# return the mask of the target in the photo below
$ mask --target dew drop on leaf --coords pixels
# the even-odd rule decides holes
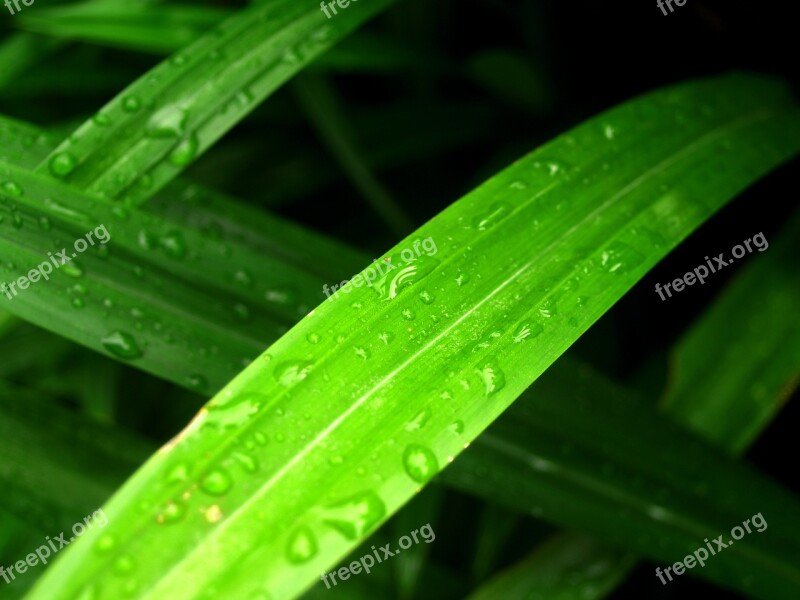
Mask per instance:
[[[205,391],[208,387],[208,381],[203,375],[199,374],[190,374],[187,379],[187,383],[190,389],[197,391]]]
[[[96,113],[92,118],[92,122],[96,125],[103,127],[109,126],[111,122],[110,118],[106,115],[101,113]]]
[[[60,152],[52,157],[49,164],[50,169],[53,174],[58,177],[63,177],[71,173],[75,169],[77,162],[74,156],[68,152]]]
[[[196,135],[193,132],[191,135],[183,139],[174,149],[169,156],[170,163],[176,166],[182,167],[187,165],[193,161],[196,158],[199,147],[199,143]]]
[[[425,304],[432,304],[435,299],[433,295],[427,290],[422,290],[419,294],[419,299]]]
[[[117,330],[106,335],[101,341],[103,347],[113,355],[120,359],[129,360],[138,358],[142,356],[142,352],[132,335],[121,330]]]
[[[309,361],[289,361],[276,367],[274,372],[276,379],[281,385],[288,386],[294,385],[304,380],[310,373],[314,364]]]
[[[242,467],[246,472],[251,473],[257,472],[258,465],[257,461],[251,456],[243,452],[235,452],[232,456]]]
[[[12,181],[7,181],[2,184],[2,188],[3,192],[11,196],[18,197],[23,196],[23,191],[21,187],[16,183]]]
[[[101,554],[105,554],[111,552],[114,548],[116,544],[113,536],[108,534],[104,534],[97,541],[94,546],[95,551]]]
[[[339,532],[347,539],[353,541],[364,537],[372,531],[386,514],[386,507],[378,495],[372,491],[366,491],[347,498],[339,502],[330,505],[325,508],[324,522]]]
[[[510,204],[505,202],[500,202],[492,205],[485,213],[474,218],[472,223],[474,228],[480,231],[486,230],[494,226],[508,216],[512,212],[512,208]]]
[[[625,273],[639,265],[644,261],[644,257],[630,246],[622,242],[614,241],[601,254],[599,260],[599,267],[607,273],[619,275]]]
[[[214,496],[220,496],[224,495],[231,489],[233,482],[229,474],[224,469],[214,469],[207,474],[202,480],[200,484],[200,489],[207,494]]]
[[[430,480],[439,470],[437,459],[431,450],[423,446],[416,444],[409,444],[406,448],[403,455],[403,463],[406,473],[416,482],[423,484]]]
[[[181,232],[177,231],[171,231],[162,237],[159,244],[167,256],[178,259],[184,257],[186,253],[186,244]]]
[[[464,429],[464,425],[463,421],[457,420],[451,424],[448,428],[452,433],[459,435],[463,433]]]
[[[169,501],[165,506],[163,510],[157,515],[156,520],[159,524],[171,524],[180,521],[186,514],[186,506],[182,503],[173,501]]]
[[[431,410],[427,407],[419,413],[408,423],[406,425],[405,429],[410,432],[419,430],[423,428],[431,417]]]
[[[147,132],[149,136],[157,138],[176,138],[180,137],[185,133],[186,125],[189,115],[188,111],[180,107],[174,105],[170,105],[159,109],[150,119],[147,124]]]
[[[135,568],[135,564],[133,560],[130,556],[126,555],[122,555],[115,560],[113,564],[113,568],[114,572],[120,575],[127,575],[131,573]]]
[[[137,96],[133,95],[124,97],[122,106],[124,111],[132,113],[138,111],[141,107],[141,102]]]
[[[287,558],[291,563],[300,564],[307,562],[317,554],[318,548],[316,539],[311,531],[308,527],[301,527],[290,536],[287,547]]]
[[[497,366],[496,361],[491,359],[486,361],[483,365],[478,368],[478,374],[483,382],[486,396],[490,397],[505,387],[505,377],[503,371]]]

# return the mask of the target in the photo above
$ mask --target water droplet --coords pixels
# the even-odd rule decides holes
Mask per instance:
[[[106,115],[101,113],[96,113],[92,118],[93,123],[99,126],[103,127],[107,127],[111,122],[110,118]]]
[[[178,106],[170,105],[162,108],[151,117],[147,124],[147,132],[151,137],[160,138],[176,138],[180,137],[184,134],[189,115],[188,111]]]
[[[202,480],[200,484],[200,489],[206,493],[213,496],[220,496],[224,495],[229,491],[233,484],[232,478],[223,469],[215,469],[208,473]]]
[[[387,345],[393,341],[395,337],[393,333],[388,331],[382,331],[378,336],[381,341],[386,345]]]
[[[114,537],[108,534],[104,534],[99,538],[94,547],[97,552],[101,554],[105,554],[110,552],[115,548],[115,542]]]
[[[113,355],[121,359],[128,360],[135,359],[141,357],[143,353],[132,336],[128,333],[123,331],[117,330],[104,337],[101,341],[103,347]]]
[[[241,303],[236,303],[233,308],[233,310],[237,317],[244,321],[249,320],[250,316],[250,310],[245,304]]]
[[[171,164],[181,167],[186,166],[194,160],[197,154],[199,146],[199,142],[196,135],[193,133],[188,137],[184,138],[174,149],[169,156],[169,160]]]
[[[274,374],[279,383],[288,387],[296,384],[306,379],[311,372],[314,363],[307,361],[289,361],[276,367]]]
[[[494,226],[508,216],[513,210],[510,204],[503,202],[492,204],[487,212],[482,215],[476,216],[473,220],[473,227],[481,232]]]
[[[129,574],[133,571],[135,567],[135,563],[131,557],[126,555],[122,555],[114,561],[113,566],[114,572],[120,575],[125,575]]]
[[[253,473],[257,471],[258,465],[257,461],[251,456],[242,452],[235,452],[232,456],[242,467],[243,469],[249,473]]]
[[[362,359],[365,360],[369,359],[371,355],[368,349],[362,346],[358,346],[354,348],[354,350],[356,355]]]
[[[68,276],[75,278],[81,278],[84,274],[84,270],[78,263],[73,260],[73,261],[61,266],[61,271]]]
[[[312,344],[317,344],[321,341],[321,336],[315,333],[309,333],[306,337],[307,341]]]
[[[521,325],[514,337],[514,343],[520,343],[529,338],[536,338],[544,329],[542,325],[538,323],[530,324],[526,323]]]
[[[644,257],[631,247],[623,242],[613,241],[601,254],[598,266],[608,273],[615,274],[623,274],[639,265],[644,261]]]
[[[77,164],[76,158],[70,152],[60,152],[52,157],[49,164],[51,172],[58,177],[63,177],[71,173],[75,168]]]
[[[193,374],[187,377],[187,383],[190,389],[197,391],[203,391],[208,388],[208,384],[207,380],[203,375],[197,374]]]
[[[145,250],[152,250],[158,246],[158,238],[153,232],[142,229],[139,233],[136,238],[139,243],[140,247]]]
[[[167,481],[170,483],[181,483],[187,480],[189,476],[189,470],[185,463],[180,463],[170,470],[167,476]]]
[[[433,303],[435,299],[433,295],[428,291],[424,290],[419,293],[419,297],[421,301],[425,304],[431,304]]]
[[[416,315],[414,311],[408,308],[404,308],[401,312],[402,315],[404,319],[410,321],[415,319]]]
[[[250,287],[253,281],[252,276],[248,271],[244,269],[239,269],[234,274],[234,280],[238,283],[246,287]]]
[[[423,428],[426,424],[430,418],[432,413],[430,409],[426,407],[413,418],[410,422],[405,425],[405,430],[410,432],[419,430]]]
[[[462,420],[458,420],[449,425],[448,429],[455,434],[459,435],[463,433],[464,429],[464,424]]]
[[[615,138],[616,134],[616,130],[613,125],[607,123],[603,125],[603,133],[606,139],[611,140]]]
[[[301,61],[301,57],[299,53],[292,49],[288,49],[283,55],[283,60],[286,64],[293,65],[298,65]]]
[[[85,304],[84,300],[81,298],[73,298],[71,302],[71,304],[74,308],[79,309],[80,309],[84,308]]]
[[[311,530],[307,527],[302,527],[293,533],[288,542],[287,551],[287,557],[290,563],[301,564],[307,562],[317,554],[318,549],[316,540]]]
[[[457,274],[455,281],[456,283],[459,287],[464,285],[469,282],[470,279],[468,275],[462,272]]]
[[[112,214],[118,218],[122,220],[127,220],[130,214],[129,210],[125,207],[115,205],[111,210]]]
[[[548,319],[551,318],[557,314],[557,308],[555,299],[551,298],[547,298],[542,302],[538,308],[538,313],[543,317]]]
[[[477,370],[478,375],[483,382],[486,396],[490,397],[505,387],[505,377],[503,372],[497,365],[493,359],[489,359],[481,366]]]
[[[181,232],[176,230],[168,233],[161,238],[160,245],[166,255],[172,258],[182,258],[186,253],[186,244]]]
[[[52,228],[52,224],[50,220],[47,216],[41,216],[39,219],[39,225],[42,230],[46,231],[50,231]]]
[[[137,96],[134,95],[130,96],[126,96],[123,100],[122,106],[124,111],[132,113],[138,111],[141,107],[141,102]]]
[[[408,475],[416,482],[423,484],[430,480],[438,471],[438,462],[432,451],[425,447],[417,444],[411,444],[406,447],[403,456],[403,464]]]
[[[11,196],[18,197],[23,196],[23,191],[21,187],[16,183],[11,181],[7,181],[2,184],[2,188],[3,192]]]
[[[182,503],[173,501],[169,501],[165,506],[163,510],[157,515],[156,520],[159,524],[168,524],[180,521],[186,515],[186,506]]]
[[[324,508],[325,513],[324,522],[339,532],[347,539],[353,541],[366,537],[379,523],[386,514],[386,508],[383,502],[375,492],[369,491],[354,495]]]

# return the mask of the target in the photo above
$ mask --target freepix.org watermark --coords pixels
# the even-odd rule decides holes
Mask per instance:
[[[64,539],[67,534],[63,532],[52,539],[46,535],[46,543],[42,545],[32,553],[28,554],[25,558],[8,567],[0,566],[0,575],[7,584],[16,579],[16,575],[22,575],[29,569],[41,564],[46,565],[48,560],[73,541],[96,526],[103,528],[108,524],[108,518],[101,508],[88,516],[81,522],[75,523],[72,528],[73,536],[68,539]]]
[[[329,573],[321,575],[321,580],[325,582],[327,589],[331,588],[328,577],[335,587],[338,583],[336,577],[343,581],[347,580],[352,575],[358,575],[363,571],[369,574],[376,563],[380,563],[384,560],[392,557],[420,542],[419,534],[427,545],[436,539],[436,535],[429,523],[407,535],[402,536],[398,541],[399,548],[392,550],[389,543],[377,549],[373,544],[372,552],[362,556],[359,560],[351,562],[348,566],[343,567]]]
[[[73,245],[74,252],[69,255],[67,248],[63,248],[54,255],[49,251],[48,256],[49,260],[41,263],[27,274],[10,283],[3,282],[0,286],[0,293],[5,293],[9,300],[13,300],[18,294],[20,290],[25,290],[32,284],[42,279],[48,280],[53,271],[68,263],[79,254],[85,252],[90,246],[94,246],[96,241],[104,246],[110,239],[110,235],[105,226],[101,224],[92,231],[87,232],[83,237],[76,240]]]
[[[684,276],[662,286],[657,282],[655,286],[655,291],[663,301],[672,296],[670,288],[677,293],[699,281],[701,285],[705,284],[705,279],[711,274],[716,272],[748,254],[754,252],[751,243],[760,253],[768,249],[769,245],[763,233],[759,233],[741,243],[745,245],[735,245],[731,251],[733,257],[726,261],[723,252],[716,256],[713,265],[708,256],[704,257],[708,266],[702,265],[695,267],[693,271],[687,272]],[[667,292],[666,298],[663,292]]]
[[[364,270],[362,274],[355,275],[351,280],[345,280],[338,284],[331,286],[330,291],[327,284],[323,286],[323,292],[331,302],[341,292],[346,294],[351,292],[354,287],[361,287],[365,284],[370,287],[378,280],[388,275],[391,271],[402,268],[403,264],[412,263],[421,256],[423,251],[430,257],[437,253],[438,249],[432,237],[415,241],[411,247],[404,248],[400,254],[403,263],[396,265],[391,264],[390,258],[379,262],[376,258],[371,265]]]
[[[703,568],[707,559],[720,551],[733,545],[735,540],[741,540],[746,533],[752,533],[751,524],[759,534],[767,529],[768,525],[761,513],[757,514],[744,521],[741,526],[734,526],[730,532],[730,536],[734,539],[723,540],[724,534],[719,536],[713,540],[713,544],[707,538],[703,539],[707,547],[700,547],[691,554],[662,571],[660,567],[656,567],[656,575],[664,585],[668,584],[663,575],[672,581],[671,571],[678,576],[683,574],[687,568],[691,569],[698,565]]]

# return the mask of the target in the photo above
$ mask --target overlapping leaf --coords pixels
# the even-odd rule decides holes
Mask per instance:
[[[317,308],[212,400],[185,432],[164,448],[110,502],[105,554],[97,552],[98,535],[90,535],[72,548],[40,583],[32,598],[68,598],[81,593],[140,597],[269,594],[294,597],[399,507],[470,442],[656,262],[743,187],[798,151],[800,115],[781,89],[752,78],[736,76],[686,84],[641,98],[592,120],[524,158],[449,208],[388,253],[395,268],[373,287],[355,287]],[[137,557],[135,581],[110,576],[109,564],[120,556]]]

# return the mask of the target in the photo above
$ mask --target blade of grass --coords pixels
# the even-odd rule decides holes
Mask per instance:
[[[800,527],[800,501],[783,488],[704,443],[657,414],[649,405],[602,381],[590,372],[563,368],[557,363],[499,420],[472,444],[483,451],[472,456],[472,448],[461,457],[462,469],[445,471],[442,478],[458,487],[504,503],[532,515],[599,536],[611,543],[668,566],[722,533],[728,541],[730,528],[761,512],[771,527],[763,533],[749,535],[691,574],[760,598],[791,598],[800,592],[800,544],[787,533]]]
[[[610,553],[607,546],[587,536],[561,534],[550,539],[529,556],[469,596],[469,600],[494,600],[498,598],[546,598],[550,600],[589,600],[603,597],[621,583],[625,575],[633,566],[635,559],[622,551]]]
[[[9,164],[1,176],[8,189],[0,192],[6,203],[0,210],[22,229],[9,229],[0,239],[7,256],[16,258],[14,266],[0,265],[4,281],[12,282],[58,250],[100,224],[105,224],[121,255],[83,254],[77,262],[81,267],[53,280],[13,299],[0,294],[0,302],[13,313],[88,346],[194,390],[207,393],[216,391],[272,341],[322,299],[322,284],[350,275],[369,261],[364,255],[309,231],[249,207],[204,187],[179,181],[173,182],[144,208],[121,209]],[[0,118],[0,146],[0,158],[29,169],[53,147],[52,137],[22,122]],[[155,328],[131,332],[125,328],[131,314],[155,322]],[[126,349],[103,342],[119,330],[126,333],[128,357],[113,351]],[[215,353],[241,360],[219,361]],[[95,206],[92,216],[83,211],[89,203]],[[21,191],[21,196],[11,195],[8,190]]]
[[[798,219],[794,218],[773,243],[770,254],[748,265],[677,345],[672,358],[680,364],[704,367],[702,372],[709,374],[709,385],[690,386],[686,385],[672,386],[662,405],[666,413],[680,423],[735,455],[741,454],[767,426],[784,401],[797,386],[797,359],[788,367],[782,357],[796,355],[800,342],[796,336],[785,338],[783,333],[797,327],[791,310],[784,310],[787,296],[798,295],[792,285],[794,268],[790,260],[798,252]],[[585,563],[569,566],[579,572],[600,561],[614,562],[620,581],[633,565],[613,549],[597,542],[591,555],[586,557]],[[540,584],[538,573],[515,568],[486,585],[488,594],[497,588],[536,587]],[[728,378],[734,379],[742,389],[753,389],[757,382],[762,392],[756,405],[747,394],[738,393],[728,384]],[[759,352],[735,352],[736,363],[719,359],[730,348],[758,348]],[[612,590],[603,586],[590,595],[580,596],[582,600],[593,600],[605,597]],[[581,544],[582,536],[563,534],[560,546],[567,549],[571,543]],[[579,593],[580,589],[566,582],[561,594]],[[718,400],[725,397],[726,410],[721,412]],[[750,415],[747,419],[730,418],[740,414]],[[764,362],[764,356],[776,357],[774,361]],[[720,344],[720,331],[725,331],[724,340]],[[537,549],[522,565],[539,553]],[[747,326],[756,318],[757,327]],[[682,369],[678,369],[678,379],[684,376]],[[476,597],[481,598],[484,590],[478,590]],[[740,325],[731,330],[730,323]],[[519,490],[515,488],[512,493],[518,496]],[[735,363],[737,369],[728,368]],[[712,414],[717,418],[706,418]]]
[[[268,0],[243,10],[222,22],[218,27],[141,77],[103,108],[57,148],[38,168],[40,173],[61,177],[72,185],[99,197],[124,200],[134,205],[143,202],[169,182],[273,92],[313,60],[368,19],[390,6],[394,0],[371,0],[344,12],[328,22],[317,6],[289,0]]]
[[[100,588],[108,595],[122,593],[123,582],[108,574],[110,561],[123,554],[138,556],[136,598],[198,597],[213,584],[219,594],[238,597],[261,593],[294,598],[408,500],[502,412],[653,265],[747,184],[793,155],[800,144],[800,114],[785,90],[755,77],[731,76],[684,84],[647,95],[593,119],[525,157],[443,212],[387,254],[394,265],[404,259],[402,251],[415,245],[426,250],[370,290],[363,286],[318,307],[230,384],[176,438],[149,461],[107,505],[110,523],[105,533],[115,539],[115,551],[101,557],[91,550],[98,537],[91,532],[68,550],[40,582],[31,598],[65,599]],[[252,441],[247,453],[254,471],[237,461],[240,444]],[[421,241],[439,243],[437,255]]]
[[[765,255],[747,265],[731,285],[729,290],[680,341],[672,355],[672,375],[669,388],[663,400],[663,407],[680,423],[736,454],[741,454],[778,412],[800,382],[800,322],[794,317],[800,302],[800,288],[797,284],[797,258],[800,253],[800,212],[787,225],[779,240],[773,242]]]
[[[57,38],[83,41],[126,50],[162,54],[177,52],[215,25],[224,17],[232,16],[233,10],[220,8],[175,6],[166,5],[149,6],[116,0],[100,6],[96,3],[85,3],[48,9],[40,9],[31,14],[22,13],[14,24],[30,31]],[[408,69],[420,60],[420,54],[396,41],[367,33],[357,33],[314,61],[314,68],[349,73],[371,73]]]

